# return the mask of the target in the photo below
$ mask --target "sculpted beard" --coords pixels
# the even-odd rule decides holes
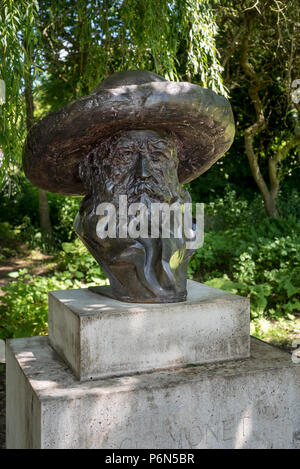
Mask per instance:
[[[127,195],[127,204],[144,203],[150,213],[152,203],[182,204],[191,201],[188,193],[179,183],[177,173],[178,159],[176,147],[173,140],[155,132],[124,132],[119,136],[108,139],[98,147],[92,150],[82,162],[80,168],[80,176],[88,191],[88,195],[84,198],[74,224],[76,232],[93,255],[109,278],[115,298],[127,301],[138,301],[161,302],[184,301],[186,297],[186,279],[187,263],[192,251],[186,251],[186,241],[184,237],[178,238],[174,237],[173,226],[174,220],[171,216],[170,231],[170,238],[161,237],[162,225],[160,219],[159,238],[111,238],[99,239],[96,234],[96,227],[99,217],[96,213],[97,206],[103,202],[110,202],[115,206],[117,217],[117,234],[119,222],[119,196]],[[170,267],[170,262],[175,256],[176,266]],[[150,226],[151,216],[147,219]]]

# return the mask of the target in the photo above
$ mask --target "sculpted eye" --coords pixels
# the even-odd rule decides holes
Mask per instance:
[[[114,159],[116,163],[120,163],[128,161],[132,158],[132,151],[130,150],[120,150],[114,155]]]
[[[133,151],[130,149],[122,149],[118,151],[118,160],[122,161],[123,160],[130,161],[133,157]]]

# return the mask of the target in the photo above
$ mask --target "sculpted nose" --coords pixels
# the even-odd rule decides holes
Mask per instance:
[[[148,166],[148,164],[147,157],[142,153],[140,153],[138,158],[136,172],[139,177],[143,178],[147,178],[151,176]]]

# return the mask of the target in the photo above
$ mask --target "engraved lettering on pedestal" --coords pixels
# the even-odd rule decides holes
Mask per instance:
[[[251,429],[251,422],[250,417],[247,413],[246,415],[234,416],[230,416],[221,420],[206,423],[202,425],[193,422],[191,425],[191,430],[184,429],[180,428],[178,433],[176,432],[176,428],[168,432],[175,446],[179,448],[188,447],[198,449],[204,445],[207,446],[217,443],[233,441],[238,435],[243,438],[249,436]],[[266,412],[270,412],[268,408]]]
[[[249,436],[251,429],[251,417],[248,415],[246,415],[242,417],[242,423],[243,437],[245,437]]]
[[[120,449],[129,449],[127,448],[133,449],[137,448],[136,442],[132,439],[130,438],[124,438],[126,439],[122,440],[119,446]]]
[[[300,429],[296,431],[293,433],[293,440],[300,443]]]
[[[179,435],[176,435],[176,427],[175,429],[171,431],[171,429],[168,433],[173,441],[174,443],[174,447],[180,448],[184,448],[186,446],[185,443],[186,437],[185,433],[183,429],[179,429]]]
[[[236,422],[234,417],[222,421],[223,439],[223,441],[228,441],[233,439],[234,437],[234,427]]]
[[[206,425],[206,429],[205,436],[206,434],[205,441],[207,443],[211,442],[211,440],[213,440],[217,442],[219,442],[219,427],[218,423],[216,424],[210,424]]]
[[[260,400],[262,401],[258,401],[256,406],[258,414],[266,418],[273,419],[279,418],[278,417],[278,411],[276,405],[265,405],[264,401]]]
[[[195,426],[192,426],[192,427],[191,431],[185,430],[185,434],[186,440],[190,448],[194,448],[197,449],[201,443],[203,439],[203,432],[200,427],[199,425]]]

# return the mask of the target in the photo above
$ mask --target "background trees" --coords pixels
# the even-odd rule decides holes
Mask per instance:
[[[1,111],[0,128],[0,146],[3,152],[4,158],[0,167],[0,182],[3,188],[6,184],[11,193],[11,171],[17,178],[21,163],[21,153],[26,133],[30,130],[35,121],[34,114],[34,81],[38,69],[36,64],[38,53],[37,40],[35,24],[39,9],[36,1],[28,2],[24,1],[16,2],[8,1],[2,3],[0,22],[0,47],[1,55],[0,76],[6,82],[7,96],[6,102]],[[37,189],[40,224],[41,230],[48,242],[52,242],[52,235],[47,194],[44,190]]]
[[[299,34],[300,8],[295,2],[271,0],[254,2],[248,1],[234,2],[225,0],[213,2],[220,30],[217,43],[221,56],[221,62],[224,68],[224,81],[229,90],[235,112],[237,128],[237,140],[243,139],[243,152],[247,156],[252,176],[262,196],[267,216],[277,216],[276,200],[281,182],[297,168],[294,182],[299,174],[299,150],[300,146],[299,115],[299,108],[292,98],[292,84],[298,77],[300,66],[300,38]]]
[[[24,176],[21,165],[22,147],[26,133],[37,119],[75,99],[90,92],[104,78],[113,72],[129,69],[145,69],[156,72],[172,80],[186,80],[208,87],[228,96],[231,101],[236,123],[236,138],[229,152],[206,173],[189,185],[193,200],[206,203],[206,235],[204,249],[196,252],[190,264],[190,276],[212,285],[251,297],[253,324],[257,325],[263,317],[271,321],[289,320],[289,330],[294,328],[293,316],[300,312],[300,221],[299,178],[300,174],[299,101],[292,85],[300,76],[299,4],[291,0],[122,0],[0,0],[0,78],[6,81],[7,97],[5,105],[0,108],[0,147],[5,155],[0,162],[0,256],[0,262],[12,262],[16,253],[24,258],[24,249],[31,260],[30,248],[45,250],[50,239],[55,242],[53,265],[43,258],[47,268],[47,278],[34,277],[34,267],[10,273],[17,279],[8,285],[0,310],[6,317],[5,337],[15,334],[45,332],[47,327],[47,292],[49,288],[69,288],[75,285],[104,281],[103,276],[93,261],[74,239],[72,224],[80,199],[64,197],[39,190],[31,185]],[[26,325],[22,319],[25,306],[28,310]]]
[[[10,169],[21,168],[21,152],[25,135],[36,119],[91,91],[103,78],[115,71],[138,68],[156,71],[172,80],[192,80],[224,93],[215,43],[216,26],[210,5],[207,1],[178,0],[174,1],[158,0],[97,0],[85,1],[59,0],[55,2],[48,0],[13,1],[2,0],[0,23],[0,75],[7,83],[7,101],[1,111],[1,132],[0,143],[4,156],[2,167],[2,183],[11,184]],[[40,228],[49,240],[52,236],[46,192],[38,189]]]
[[[192,186],[196,197],[208,198],[207,184],[213,190],[225,184],[239,182],[241,177],[245,177],[244,189],[249,192],[258,189],[263,199],[267,216],[277,216],[276,200],[281,183],[288,180],[295,182],[299,174],[299,107],[292,99],[292,82],[299,77],[299,6],[291,0],[242,1],[222,0],[207,1],[201,0],[97,0],[87,1],[59,0],[55,2],[48,0],[12,1],[2,0],[0,31],[1,76],[7,83],[8,97],[1,116],[1,145],[5,159],[2,169],[2,181],[7,179],[8,162],[20,164],[20,156],[30,112],[35,109],[33,120],[89,92],[105,77],[115,71],[140,68],[154,71],[172,80],[188,80],[229,95],[232,101],[237,127],[237,137],[233,148],[208,177],[195,182]],[[39,191],[41,206],[45,206],[45,195]],[[240,168],[246,164],[247,157],[250,170]],[[213,174],[216,184],[211,180]]]

